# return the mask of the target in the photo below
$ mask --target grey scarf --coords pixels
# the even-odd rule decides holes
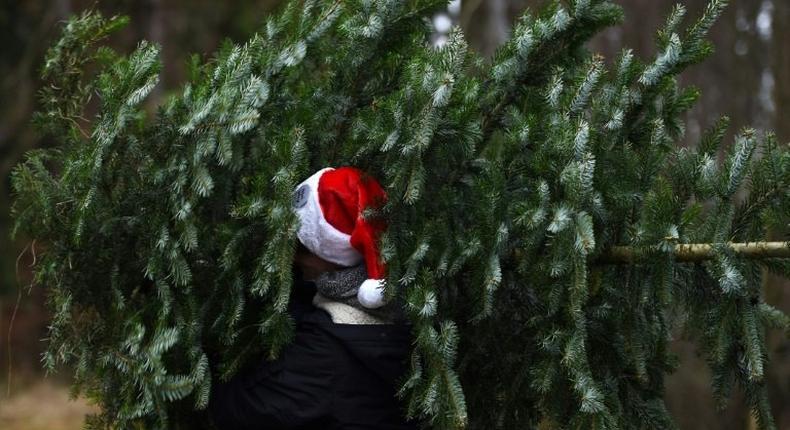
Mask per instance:
[[[381,320],[392,322],[397,322],[402,321],[403,317],[399,306],[395,303],[389,303],[382,307],[377,309],[369,309],[362,306],[357,299],[357,293],[360,286],[368,277],[364,264],[331,272],[323,272],[315,281],[316,288],[318,293],[327,299],[345,304],[367,313]]]

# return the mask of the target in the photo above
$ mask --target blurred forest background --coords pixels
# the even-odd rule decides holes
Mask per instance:
[[[93,6],[107,15],[124,14],[131,17],[131,25],[109,41],[118,50],[129,53],[142,38],[161,44],[164,64],[162,79],[149,101],[150,106],[181,88],[189,54],[210,55],[225,38],[241,43],[262,24],[264,16],[279,5],[280,0],[237,0],[225,2],[205,0],[1,0],[0,11],[0,173],[0,429],[80,429],[83,414],[92,408],[83,401],[68,402],[68,371],[45,378],[40,369],[39,356],[45,345],[47,317],[41,287],[31,286],[30,266],[36,256],[28,238],[10,239],[10,172],[26,150],[55,144],[36,135],[29,122],[36,105],[38,77],[46,49],[56,40],[60,24],[72,14]],[[747,125],[763,130],[774,130],[782,142],[790,142],[790,0],[734,0],[711,33],[717,52],[703,64],[695,67],[683,75],[683,84],[700,87],[703,97],[687,118],[686,145],[695,145],[702,131],[723,114],[732,118],[730,134]],[[717,410],[711,397],[707,371],[692,342],[679,333],[673,347],[683,365],[667,380],[667,403],[681,429],[750,429],[754,425],[737,397],[722,411]],[[596,36],[589,49],[604,54],[610,62],[623,47],[631,47],[643,59],[654,54],[654,34],[676,2],[685,3],[691,16],[699,15],[707,0],[614,0],[625,8],[626,23]],[[473,47],[485,57],[507,38],[513,21],[527,8],[537,9],[544,0],[462,0],[460,11],[452,17],[463,27]],[[786,333],[769,333],[770,366],[767,377],[778,428],[790,430],[790,341]],[[764,286],[767,302],[790,314],[790,284],[769,277]]]

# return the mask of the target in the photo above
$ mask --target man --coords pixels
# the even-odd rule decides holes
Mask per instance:
[[[293,289],[291,310],[297,322],[294,340],[273,363],[265,361],[213,389],[209,409],[218,429],[289,429],[356,430],[367,429],[396,430],[417,429],[416,424],[407,422],[395,394],[398,382],[405,375],[411,340],[409,326],[398,323],[402,320],[397,304],[386,302],[382,289],[384,270],[377,247],[377,242],[385,223],[369,216],[368,209],[378,209],[386,197],[379,183],[354,168],[346,168],[320,170],[296,188],[293,205],[300,220],[299,239],[300,245],[295,257],[296,281]],[[314,306],[304,302],[311,295]]]

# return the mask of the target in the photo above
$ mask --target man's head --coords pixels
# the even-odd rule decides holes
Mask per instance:
[[[360,288],[358,298],[361,304],[369,308],[376,308],[384,305],[383,284],[385,269],[378,250],[378,240],[386,225],[380,217],[369,217],[369,211],[380,209],[386,201],[384,190],[376,180],[353,167],[322,169],[300,184],[293,193],[293,207],[301,222],[296,236],[308,252],[297,253],[297,264],[313,273],[304,273],[308,277],[314,275],[316,270],[326,271],[342,267],[352,267],[364,262],[369,278]]]
[[[341,269],[343,266],[325,260],[313,253],[301,243],[299,243],[294,257],[294,261],[301,271],[305,280],[311,281],[317,279],[322,273],[334,271]]]

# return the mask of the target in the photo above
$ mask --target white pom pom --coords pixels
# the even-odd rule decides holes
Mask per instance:
[[[363,282],[359,288],[357,296],[358,300],[363,307],[370,309],[375,309],[385,305],[384,290],[384,280],[368,279]]]

